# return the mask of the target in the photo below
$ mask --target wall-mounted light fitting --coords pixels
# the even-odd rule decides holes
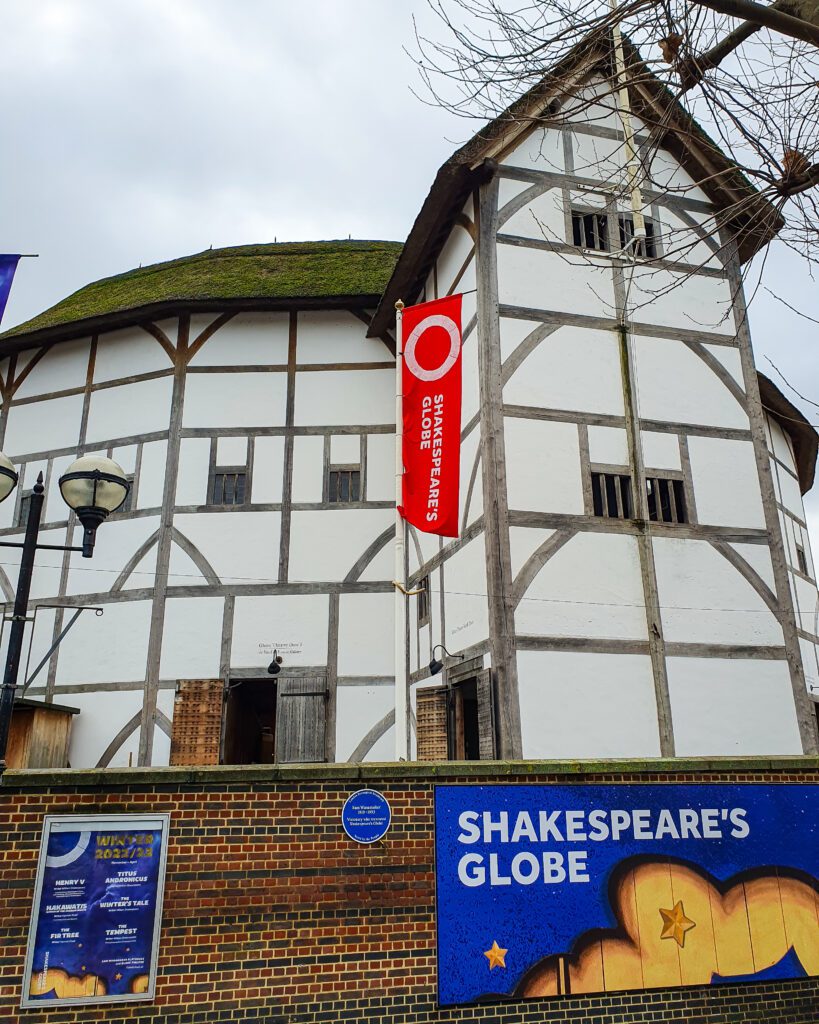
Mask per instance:
[[[435,658],[435,652],[439,647],[448,657],[463,660],[465,656],[463,654],[453,655],[447,650],[443,644],[438,644],[433,647],[431,660],[429,664],[429,670],[431,675],[436,675],[444,668],[444,662]]]

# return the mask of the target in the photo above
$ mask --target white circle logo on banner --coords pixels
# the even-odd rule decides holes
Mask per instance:
[[[404,356],[405,362],[411,373],[419,380],[430,382],[438,380],[446,375],[458,359],[460,348],[460,333],[456,324],[452,318],[440,314],[428,316],[418,323],[411,333],[404,346]],[[432,327],[439,327],[445,330],[450,338],[450,349],[445,359],[438,368],[428,369],[421,367],[415,356],[415,349],[422,335]]]

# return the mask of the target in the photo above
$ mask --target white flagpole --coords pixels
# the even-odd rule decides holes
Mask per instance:
[[[396,404],[395,477],[395,561],[394,568],[395,622],[394,652],[395,664],[395,760],[409,760],[408,729],[408,697],[407,674],[405,550],[406,524],[398,509],[403,502],[402,483],[404,469],[403,460],[403,383],[402,379],[403,351],[402,323],[404,303],[400,299],[395,303],[396,315]]]

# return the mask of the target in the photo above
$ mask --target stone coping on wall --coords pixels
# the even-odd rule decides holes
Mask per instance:
[[[470,761],[464,762],[383,762],[282,765],[250,765],[145,767],[137,768],[7,770],[0,778],[0,790],[11,791],[60,787],[106,789],[117,789],[124,786],[159,787],[186,785],[216,786],[240,783],[249,785],[323,782],[414,781],[420,782],[479,777],[488,781],[509,777],[537,779],[543,777],[617,776],[723,774],[734,776],[749,773],[819,774],[819,756],[794,755],[792,756],[569,760]]]

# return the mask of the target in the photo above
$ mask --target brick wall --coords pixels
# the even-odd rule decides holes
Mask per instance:
[[[0,1022],[116,1022],[260,1022],[278,1024],[349,1021],[354,1022],[569,1022],[585,1024],[682,1022],[805,1024],[819,1022],[819,979],[559,998],[439,1010],[435,1001],[436,981],[432,799],[435,782],[819,782],[819,757],[769,760],[491,764],[149,769],[82,772],[7,772],[0,787]],[[24,952],[43,816],[48,813],[144,813],[170,811],[171,827],[156,999],[152,1004],[18,1010]],[[391,802],[394,823],[384,841],[360,848],[346,837],[340,825],[340,807],[351,792],[364,786],[381,790]]]

